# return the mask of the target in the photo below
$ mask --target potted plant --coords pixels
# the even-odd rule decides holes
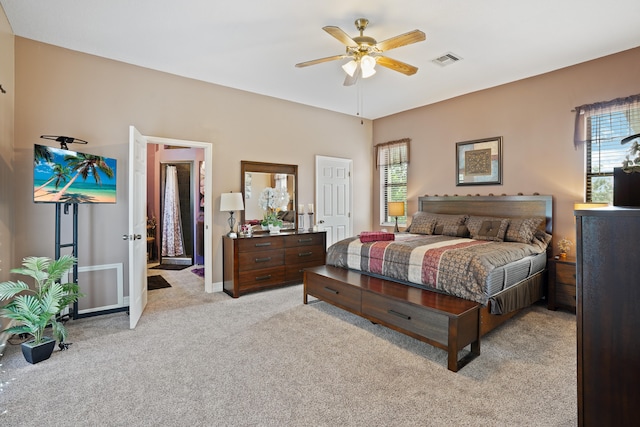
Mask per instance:
[[[33,278],[35,285],[33,289],[27,284],[21,280],[0,283],[0,301],[9,300],[7,304],[0,308],[0,315],[11,321],[15,324],[4,331],[14,334],[30,334],[34,339],[22,344],[22,352],[27,361],[34,364],[49,358],[55,346],[56,338],[62,346],[67,335],[65,327],[58,319],[59,312],[82,296],[76,283],[59,283],[60,278],[75,264],[76,258],[69,255],[64,255],[57,260],[52,260],[46,257],[28,257],[23,259],[22,268],[12,269],[10,272]],[[55,339],[45,336],[45,329],[50,326]]]
[[[570,250],[573,243],[572,241],[563,237],[558,243],[558,247],[560,251],[559,256],[560,259],[566,259],[567,255],[567,254]]]

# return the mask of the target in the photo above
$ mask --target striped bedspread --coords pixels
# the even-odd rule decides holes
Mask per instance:
[[[534,254],[543,253],[546,249],[546,243],[535,241],[531,244],[485,241],[439,235],[431,235],[399,234],[394,241],[382,241],[362,243],[358,237],[348,238],[332,245],[327,252],[327,264],[340,267],[372,273],[415,284],[486,305],[489,297],[487,293],[487,278],[493,269]]]

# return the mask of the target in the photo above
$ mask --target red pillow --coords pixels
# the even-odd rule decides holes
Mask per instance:
[[[383,241],[392,241],[396,239],[394,233],[379,231],[373,231],[369,232],[360,232],[360,241],[364,243],[368,242]]]

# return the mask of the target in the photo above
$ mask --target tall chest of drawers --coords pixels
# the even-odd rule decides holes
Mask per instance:
[[[322,232],[294,232],[275,235],[265,234],[259,234],[246,238],[235,238],[223,237],[223,291],[235,298],[249,292],[303,282],[303,268],[325,265],[326,247],[326,232]]]
[[[576,210],[577,264],[577,354],[578,426],[636,426],[640,417],[640,308],[640,265],[637,247],[640,240],[640,209],[611,207],[586,210]]]

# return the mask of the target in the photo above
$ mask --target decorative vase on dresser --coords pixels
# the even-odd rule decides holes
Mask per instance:
[[[640,415],[640,267],[638,246],[640,242],[640,209],[612,207],[576,211],[577,261],[577,347],[578,425],[583,426],[626,426],[637,425]]]
[[[326,232],[303,232],[295,230],[284,230],[277,234],[256,233],[251,237],[230,238],[223,235],[223,291],[235,298],[250,292],[292,284],[302,283],[303,277],[303,269],[325,264],[326,250]]]

